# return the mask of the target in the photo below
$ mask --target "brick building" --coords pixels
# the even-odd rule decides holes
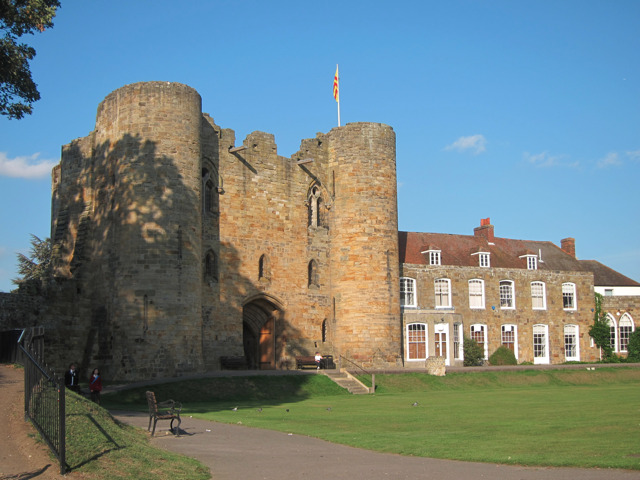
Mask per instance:
[[[592,320],[594,277],[574,256],[548,242],[518,241],[494,237],[492,225],[484,225],[472,236],[398,232],[395,135],[391,127],[374,123],[352,123],[301,142],[300,150],[290,157],[279,156],[272,135],[255,131],[238,144],[234,131],[220,127],[202,110],[200,95],[188,86],[164,81],[130,84],[109,94],[99,106],[94,131],[62,148],[61,163],[53,170],[52,229],[57,286],[39,323],[47,327],[48,353],[64,366],[74,360],[87,370],[98,365],[106,377],[130,380],[187,374],[219,369],[222,356],[243,357],[248,368],[293,369],[295,356],[319,351],[372,368],[420,368],[428,356],[442,355],[450,365],[461,360],[460,341],[465,334],[484,342],[487,355],[503,342],[512,345],[520,361],[557,363],[572,359],[589,360],[597,357],[586,332]]]

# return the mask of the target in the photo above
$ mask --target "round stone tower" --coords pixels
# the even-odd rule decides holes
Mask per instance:
[[[401,330],[399,296],[399,265],[395,133],[390,126],[374,123],[354,123],[331,130],[328,134],[329,167],[332,176],[334,200],[332,210],[331,239],[331,281],[334,310],[335,347],[337,352],[364,366],[395,366],[401,359]]]
[[[99,105],[94,136],[94,230],[98,239],[93,246],[96,258],[104,259],[91,269],[93,292],[94,309],[101,308],[92,321],[107,324],[113,338],[109,362],[112,366],[110,374],[130,379],[180,375],[202,369],[201,324],[201,153],[201,98],[195,90],[185,85],[167,82],[147,82],[128,85],[113,92]]]

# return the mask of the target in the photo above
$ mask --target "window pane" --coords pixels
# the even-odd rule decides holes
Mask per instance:
[[[512,308],[514,304],[513,303],[513,283],[509,281],[501,281],[499,289],[500,291],[500,306],[503,308]]]

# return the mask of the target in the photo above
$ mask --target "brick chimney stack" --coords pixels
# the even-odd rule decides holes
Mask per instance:
[[[574,258],[576,258],[575,247],[575,238],[568,237],[570,238],[565,238],[561,240],[561,249],[566,253],[570,255]]]
[[[494,242],[494,226],[490,224],[490,219],[489,217],[485,219],[481,219],[481,223],[480,227],[474,228],[474,236],[479,237],[485,237],[488,242]]]

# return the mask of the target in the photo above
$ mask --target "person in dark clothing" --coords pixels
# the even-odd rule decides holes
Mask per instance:
[[[68,371],[65,372],[65,387],[79,394],[78,376],[76,368],[76,365],[72,363],[69,367]]]

